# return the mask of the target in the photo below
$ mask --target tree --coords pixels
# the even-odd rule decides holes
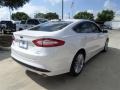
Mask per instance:
[[[100,13],[98,13],[97,18],[96,20],[99,21],[103,21],[103,22],[107,21],[111,21],[114,17],[115,14],[114,11],[110,10],[104,10]]]
[[[17,9],[17,8],[21,7],[28,2],[30,1],[28,0],[0,0],[0,6],[4,7],[8,7],[10,12],[10,20],[11,18],[11,10]]]
[[[18,12],[13,14],[11,15],[13,16],[11,16],[13,20],[26,20],[30,18],[26,13],[22,12]]]
[[[38,14],[35,14],[34,18],[45,18],[45,14],[41,13],[36,13]]]
[[[76,19],[86,19],[93,20],[94,19],[94,15],[91,13],[89,13],[85,11],[86,12],[81,12],[77,13],[74,17]]]
[[[17,8],[21,7],[28,2],[30,1],[28,0],[0,0],[0,5],[4,7],[8,7],[13,10],[13,9],[17,9]]]
[[[55,13],[50,12],[46,14],[45,13],[45,18],[49,20],[54,19],[59,19],[59,15]]]

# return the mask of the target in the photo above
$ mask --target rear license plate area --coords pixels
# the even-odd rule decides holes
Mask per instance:
[[[26,41],[20,40],[19,43],[19,47],[25,49],[29,48],[28,47],[28,42]]]

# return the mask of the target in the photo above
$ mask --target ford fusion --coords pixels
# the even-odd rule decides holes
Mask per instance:
[[[69,73],[74,76],[78,76],[81,72],[84,66],[84,65],[87,61],[98,53],[102,51],[107,51],[108,49],[108,44],[109,40],[107,31],[105,30],[100,29],[98,25],[95,23],[91,21],[87,20],[64,20],[60,21],[50,21],[36,26],[29,29],[13,33],[13,42],[11,48],[11,55],[14,60],[23,66],[28,70],[35,72],[41,75],[52,76],[61,74],[65,73]]]

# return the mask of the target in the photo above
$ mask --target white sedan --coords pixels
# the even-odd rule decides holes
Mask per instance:
[[[65,20],[61,21],[51,21],[41,24],[29,29],[23,31],[15,32],[13,36],[14,38],[11,48],[11,55],[13,59],[22,65],[28,70],[35,72],[41,75],[45,75],[50,76],[57,75],[70,72],[69,73],[74,76],[78,76],[81,72],[85,63],[91,58],[101,51],[107,51],[108,49],[108,44],[109,40],[107,31],[103,30],[100,29],[98,25],[93,22],[88,20]]]

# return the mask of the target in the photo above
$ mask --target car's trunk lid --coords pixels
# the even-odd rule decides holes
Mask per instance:
[[[39,39],[42,38],[51,38],[56,34],[52,32],[36,31],[33,31],[26,30],[22,31],[16,32],[14,34],[15,41],[14,39],[15,42],[15,45],[18,47],[25,49],[29,49],[34,47],[36,45],[33,44],[33,40]]]

